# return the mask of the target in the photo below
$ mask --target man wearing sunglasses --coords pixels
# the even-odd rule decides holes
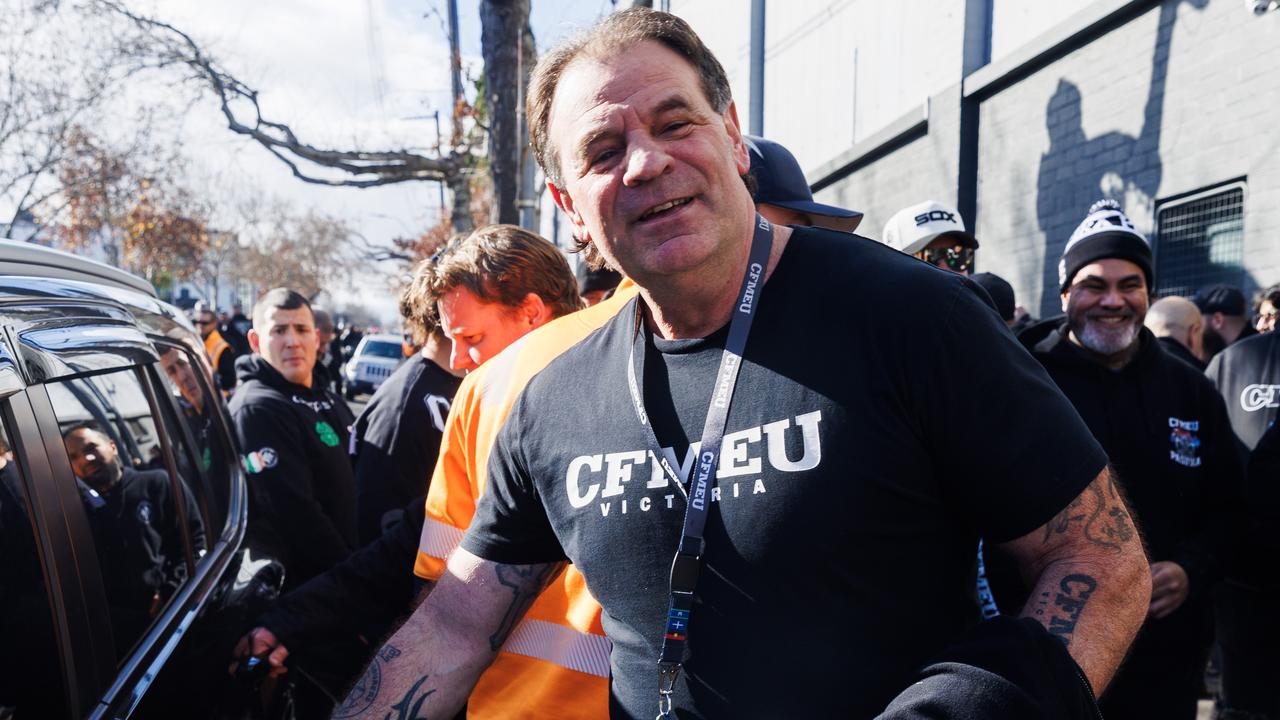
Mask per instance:
[[[235,349],[222,335],[219,329],[216,313],[208,306],[201,304],[196,307],[194,323],[204,342],[205,347],[215,371],[215,377],[219,388],[226,396],[234,390],[236,383],[235,361],[238,354]]]
[[[980,245],[973,235],[966,230],[963,219],[955,208],[936,201],[927,201],[899,210],[886,224],[882,238],[885,243],[892,247],[945,270],[968,276],[972,271],[975,251]]]

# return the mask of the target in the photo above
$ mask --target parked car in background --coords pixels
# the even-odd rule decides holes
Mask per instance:
[[[347,400],[353,399],[357,393],[373,393],[396,369],[404,359],[403,339],[400,335],[379,334],[364,336],[347,362],[344,369],[345,383],[344,390]]]
[[[0,718],[187,718],[244,717],[244,707],[236,709],[226,666],[233,645],[248,622],[279,592],[282,576],[279,564],[247,548],[247,489],[223,402],[216,390],[200,337],[178,309],[160,300],[146,281],[100,263],[27,243],[0,241],[0,639]]]

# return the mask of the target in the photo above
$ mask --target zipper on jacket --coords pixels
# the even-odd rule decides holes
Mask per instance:
[[[1089,706],[1091,710],[1091,717],[1097,720],[1104,720],[1103,716],[1097,703],[1096,697],[1089,682],[1088,682],[1078,664],[1073,661],[1072,663],[1074,672],[1085,690],[1086,694],[1089,699]]]

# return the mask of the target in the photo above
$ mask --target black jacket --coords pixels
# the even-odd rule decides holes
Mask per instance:
[[[137,471],[125,466],[119,482],[106,492],[99,494],[77,479],[93,534],[120,654],[138,638],[149,623],[153,598],[167,599],[188,577],[182,527],[177,516],[177,505],[168,474],[162,470]],[[206,549],[206,539],[199,511],[191,493],[183,485],[180,499],[192,537],[192,550],[197,556]]]
[[[1122,484],[1146,542],[1152,562],[1175,561],[1189,574],[1190,595],[1182,607],[1166,619],[1148,622],[1131,657],[1196,648],[1196,641],[1204,641],[1202,624],[1210,590],[1222,571],[1222,562],[1233,552],[1241,499],[1243,470],[1222,400],[1202,374],[1164,352],[1148,329],[1140,330],[1138,354],[1120,371],[1112,371],[1066,337],[1064,323],[1044,327],[1043,323],[1020,336],[1081,415],[1107,453]]]
[[[403,508],[416,498],[422,499],[428,490],[450,405],[461,380],[419,354],[406,360],[376,391],[355,423],[353,448],[356,475],[359,541],[363,545],[373,541],[400,516]]]
[[[349,430],[355,418],[343,400],[319,387],[307,388],[287,381],[259,355],[238,358],[237,367],[240,384],[229,406],[242,452],[251,495],[250,523],[255,543],[281,560],[286,568],[286,589],[294,587],[343,560],[356,545],[355,498],[354,476],[348,457]]]
[[[305,647],[307,643],[330,637],[340,631],[361,635],[373,642],[391,629],[396,620],[410,610],[417,583],[413,569],[425,513],[424,502],[416,499],[405,507],[404,517],[370,544],[354,552],[345,560],[281,597],[278,602],[258,619],[258,624],[268,628],[288,647]]]
[[[1198,358],[1185,346],[1174,338],[1165,336],[1157,338],[1161,347],[1167,354],[1184,362],[1200,372],[1204,372],[1206,364]]]
[[[1252,450],[1280,413],[1280,332],[1268,332],[1237,341],[1216,355],[1209,363],[1206,374],[1218,389],[1225,401],[1235,434],[1248,450]]]

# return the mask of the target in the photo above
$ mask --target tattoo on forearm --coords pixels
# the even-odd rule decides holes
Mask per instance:
[[[435,693],[437,689],[431,689],[420,692],[421,687],[429,676],[423,674],[412,686],[398,703],[392,706],[392,710],[396,711],[394,717],[390,712],[385,715],[384,720],[429,720],[428,716],[419,714],[423,704],[429,696]]]
[[[1071,574],[1064,577],[1059,584],[1059,590],[1055,595],[1046,628],[1065,645],[1069,645],[1071,638],[1080,616],[1098,584],[1093,576],[1082,574]],[[1044,607],[1048,593],[1042,593],[1036,615],[1042,615],[1040,608]]]
[[[1083,496],[1078,497],[1046,524],[1043,542],[1048,542],[1053,536],[1068,532],[1073,523],[1082,523],[1085,539],[1094,545],[1115,553],[1121,553],[1123,544],[1134,539],[1136,531],[1124,504],[1123,497],[1113,477],[1108,477],[1106,492],[1098,483],[1090,485],[1085,492],[1093,502],[1093,510],[1085,512]]]
[[[496,564],[495,571],[498,581],[503,586],[509,588],[512,594],[511,600],[498,626],[488,640],[493,651],[499,650],[525,611],[559,569],[559,564],[539,565],[516,565]]]
[[[388,643],[376,653],[365,672],[356,682],[343,702],[336,708],[332,716],[334,720],[342,720],[355,717],[371,707],[377,698],[382,685],[382,667],[401,655],[401,651],[394,645]]]

